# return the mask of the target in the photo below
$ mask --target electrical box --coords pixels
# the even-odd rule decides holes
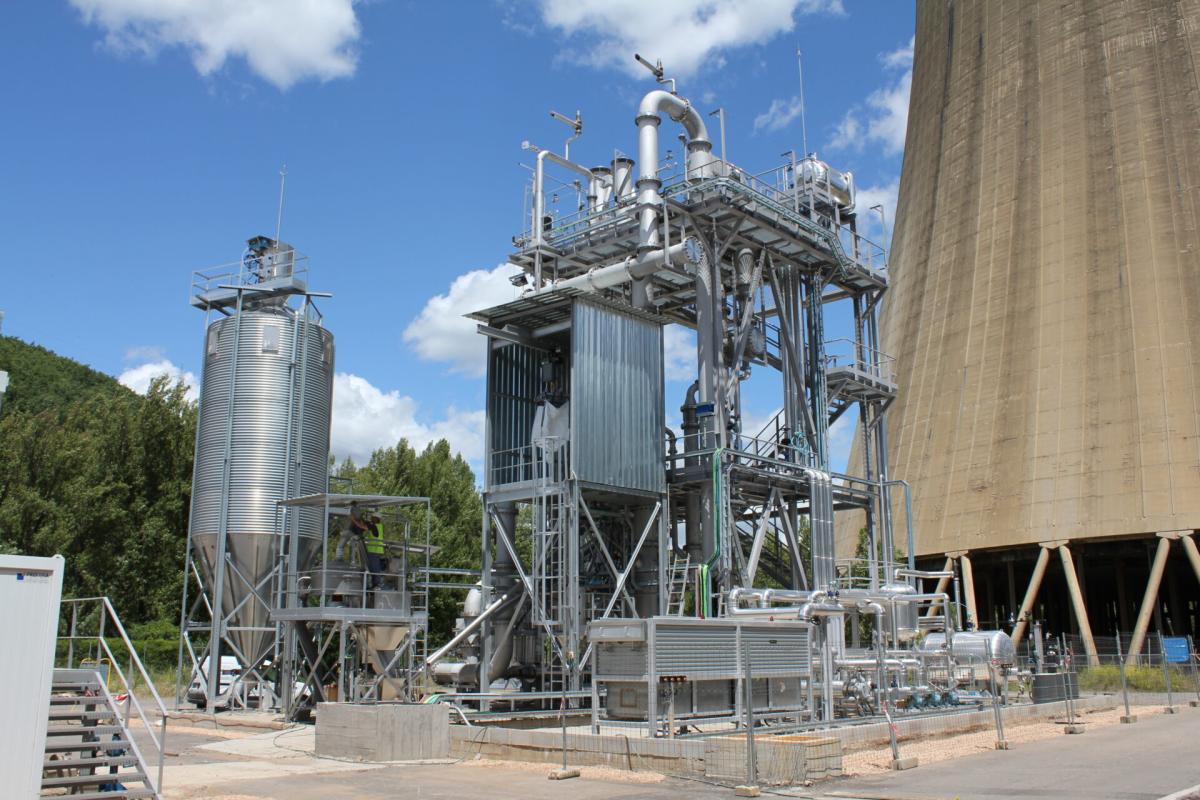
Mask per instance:
[[[40,793],[59,614],[64,561],[62,557],[44,558],[0,555],[0,655],[0,708],[4,709],[4,725],[0,726],[0,773],[5,779],[5,796],[16,798],[35,798]]]

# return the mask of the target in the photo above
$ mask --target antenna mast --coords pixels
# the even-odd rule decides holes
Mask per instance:
[[[800,110],[802,133],[802,145],[805,159],[810,154],[807,145],[806,122],[806,110],[804,92],[804,80],[803,75],[802,52],[798,47],[796,53],[799,75],[799,83],[800,91],[799,95],[800,103]]]
[[[287,171],[285,163],[279,173],[281,178],[277,217],[277,224],[275,234],[275,241],[278,243],[280,239],[282,220],[284,205],[285,188]]]

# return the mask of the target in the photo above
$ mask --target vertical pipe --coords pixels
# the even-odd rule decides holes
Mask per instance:
[[[1157,601],[1158,592],[1169,552],[1170,540],[1165,537],[1160,537],[1158,543],[1142,604],[1139,612],[1129,650],[1129,656],[1135,658],[1140,654],[1149,625],[1150,619]]]
[[[977,610],[975,588],[972,563],[968,554],[964,553],[959,557],[963,581],[968,621],[968,629],[979,629],[979,621]]]
[[[1019,645],[1023,636],[1048,564],[1049,558],[1049,548],[1042,546],[1039,553],[1030,581],[1019,612],[1017,622],[1012,635],[1014,645]]]
[[[1072,557],[1068,547],[1064,544],[1058,548],[1064,571],[1069,592],[1087,656],[1089,666],[1099,666],[1098,655],[1086,607],[1079,584]]]

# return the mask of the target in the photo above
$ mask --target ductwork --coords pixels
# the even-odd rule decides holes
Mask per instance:
[[[664,265],[668,256],[672,259],[678,257],[691,258],[688,254],[699,251],[699,245],[690,237],[683,242],[673,245],[669,248],[644,251],[615,263],[593,268],[585,274],[555,283],[556,288],[578,288],[597,291],[648,277]]]
[[[638,129],[638,151],[639,171],[636,185],[637,191],[639,234],[639,253],[660,248],[660,210],[662,203],[660,192],[662,182],[658,175],[658,129],[661,122],[660,114],[664,112],[673,120],[682,124],[688,135],[686,162],[686,173],[689,180],[698,180],[708,176],[712,170],[711,142],[702,116],[690,103],[674,94],[661,90],[654,90],[644,95],[635,120]],[[645,285],[635,281],[633,292],[634,304],[640,307],[647,303]]]

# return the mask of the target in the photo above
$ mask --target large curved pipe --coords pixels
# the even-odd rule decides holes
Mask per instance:
[[[638,178],[636,182],[639,226],[639,254],[660,247],[659,212],[662,202],[660,191],[662,182],[658,175],[658,129],[661,122],[660,114],[665,112],[669,118],[683,125],[688,135],[686,165],[688,178],[697,180],[707,176],[711,172],[712,146],[703,117],[688,101],[664,90],[652,90],[642,98],[635,121],[638,129]],[[646,301],[645,284],[635,283],[635,305],[644,305]]]

